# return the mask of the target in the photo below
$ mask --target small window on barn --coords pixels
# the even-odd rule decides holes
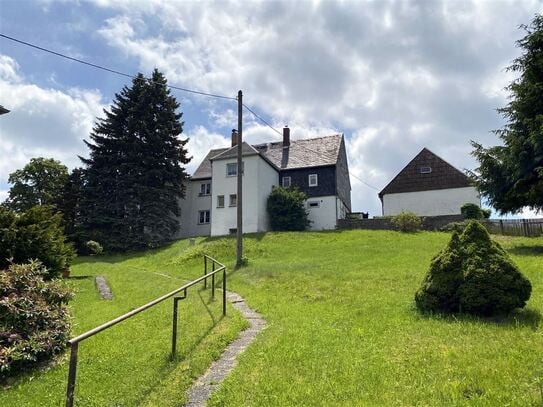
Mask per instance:
[[[308,202],[308,207],[312,208],[316,208],[320,207],[320,203],[317,201],[311,201],[313,202]]]
[[[309,177],[309,186],[312,187],[318,186],[318,175],[316,174],[310,174]]]
[[[432,172],[432,168],[429,166],[421,166],[419,169],[420,173],[423,174],[428,174]]]

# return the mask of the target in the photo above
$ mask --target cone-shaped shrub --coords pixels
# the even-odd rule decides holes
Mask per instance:
[[[531,285],[528,279],[523,276],[519,270],[499,244],[492,241],[486,229],[478,221],[471,221],[460,237],[455,232],[446,248],[432,260],[429,271],[421,287],[415,296],[416,305],[421,311],[430,312],[445,312],[449,313],[462,312],[486,316],[490,315],[505,314],[516,308],[524,307],[531,294]]]

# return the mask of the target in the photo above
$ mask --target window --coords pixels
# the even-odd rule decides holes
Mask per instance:
[[[225,201],[224,199],[224,195],[218,195],[217,198],[217,208],[224,208]]]
[[[209,224],[210,222],[210,212],[209,210],[205,210],[203,211],[199,211],[198,225],[199,224]]]
[[[229,205],[230,207],[234,207],[237,206],[237,196],[236,194],[232,194],[229,196],[230,202],[229,200]]]
[[[229,234],[232,235],[238,234],[237,233],[237,228],[230,228],[229,230]]]
[[[291,177],[289,176],[284,176],[282,179],[282,186],[285,188],[287,188],[291,186]]]
[[[317,174],[310,174],[309,177],[309,186],[311,187],[318,186],[318,178]]]
[[[423,166],[419,168],[420,173],[423,174],[427,174],[432,172],[432,168],[429,166]]]
[[[229,176],[237,176],[237,163],[227,163],[226,166],[226,175]],[[244,162],[242,162],[242,176],[244,173]]]
[[[311,201],[313,202],[308,202],[308,207],[312,208],[316,208],[320,207],[320,202],[316,201]]]
[[[200,184],[200,191],[199,195],[202,196],[206,196],[211,194],[211,183],[204,183]]]

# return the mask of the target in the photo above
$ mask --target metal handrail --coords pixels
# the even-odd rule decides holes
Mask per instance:
[[[215,274],[222,271],[223,275],[222,286],[222,292],[223,296],[222,301],[223,315],[226,316],[226,266],[209,256],[204,255],[204,275],[188,283],[177,289],[131,311],[71,339],[68,342],[71,349],[69,365],[67,390],[66,397],[66,407],[73,407],[74,399],[78,354],[78,346],[80,342],[101,332],[127,319],[140,313],[169,298],[174,297],[173,310],[172,339],[172,344],[171,355],[173,359],[176,353],[177,335],[177,311],[178,301],[186,298],[187,294],[187,289],[203,281],[204,281],[204,289],[207,288],[207,280],[210,276],[212,280],[212,298],[214,298],[215,290]],[[212,270],[208,274],[208,261],[210,261]],[[183,291],[183,297],[175,297],[173,296]]]

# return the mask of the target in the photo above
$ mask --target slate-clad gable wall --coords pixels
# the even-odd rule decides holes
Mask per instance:
[[[379,194],[381,197],[387,194],[400,193],[457,188],[463,188],[473,186],[467,176],[457,169],[429,150],[424,148]],[[430,167],[432,172],[426,173],[421,173],[420,167]]]
[[[291,176],[291,185],[296,186],[310,197],[336,195],[336,173],[335,166],[328,166],[324,167],[320,167],[286,170],[281,171],[279,175],[279,185],[282,185],[282,176]],[[309,174],[318,174],[318,186],[314,187],[309,187]]]
[[[346,153],[345,144],[343,138],[342,139],[338,159],[336,170],[337,176],[337,194],[350,211],[351,209],[351,188],[349,176],[347,157]]]

